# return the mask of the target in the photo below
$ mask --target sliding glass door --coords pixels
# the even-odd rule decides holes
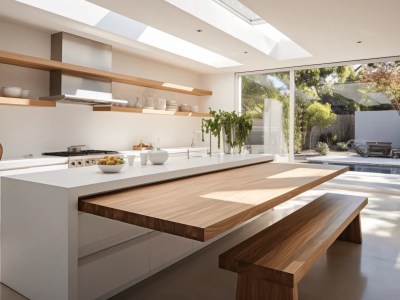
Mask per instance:
[[[241,99],[240,103],[242,112],[251,112],[254,121],[252,132],[246,143],[250,152],[255,153],[264,153],[273,154],[276,160],[288,160],[289,138],[289,113],[290,93],[289,72],[282,72],[280,73],[272,73],[248,75],[240,76],[241,86]]]

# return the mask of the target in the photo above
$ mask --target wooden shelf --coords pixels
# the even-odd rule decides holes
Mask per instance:
[[[108,111],[117,112],[137,113],[148,114],[164,115],[179,116],[200,117],[205,117],[203,118],[211,117],[211,115],[207,113],[184,112],[178,112],[161,110],[149,109],[132,108],[128,107],[106,106],[97,105],[93,107],[93,111],[103,111],[110,112]]]
[[[208,96],[213,95],[211,91],[182,86],[170,83],[146,79],[128,75],[105,71],[87,67],[50,60],[0,50],[0,63],[8,64],[12,65],[50,71],[61,70],[66,74],[84,77],[97,78],[125,84],[140,86],[156,89],[169,91],[198,96]]]
[[[53,101],[39,100],[28,99],[16,98],[4,97],[0,97],[0,105],[4,105],[21,106],[29,106],[48,107],[55,107],[57,102]]]

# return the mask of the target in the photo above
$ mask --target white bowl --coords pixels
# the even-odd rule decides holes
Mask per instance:
[[[22,95],[21,94],[22,89],[19,87],[4,87],[2,88],[3,96],[7,97],[11,97],[18,98]]]
[[[21,93],[20,97],[23,98],[27,99],[28,98],[30,94],[30,90],[22,90]]]
[[[121,171],[121,170],[125,165],[126,164],[110,165],[103,165],[97,164],[98,168],[104,173],[117,173]]]
[[[159,150],[153,150],[148,152],[148,158],[151,163],[155,165],[160,165],[164,164],[167,160],[169,156],[169,154],[167,151],[157,149]]]

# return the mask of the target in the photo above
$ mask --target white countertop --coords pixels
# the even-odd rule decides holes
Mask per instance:
[[[38,156],[30,157],[21,157],[6,159],[0,161],[0,171],[11,170],[36,167],[41,166],[46,166],[62,164],[67,164],[70,157],[51,156],[43,155]],[[175,147],[173,148],[168,148],[162,149],[169,152],[173,157],[175,153],[176,154],[181,154],[186,153],[189,148],[190,156],[199,156],[207,151],[207,148],[201,147]],[[139,152],[148,151],[150,150],[123,150],[118,152],[125,155],[132,154],[139,156]]]
[[[69,189],[80,188],[84,188],[85,192],[98,192],[134,186],[188,176],[230,168],[255,163],[271,160],[274,158],[270,155],[256,154],[249,154],[245,155],[217,155],[210,157],[195,157],[189,159],[185,157],[172,157],[163,165],[149,165],[141,166],[139,160],[135,160],[134,165],[130,167],[127,163],[120,173],[102,173],[97,166],[59,170],[30,174],[7,176],[4,178],[11,178],[19,180]]]
[[[69,158],[67,157],[44,156],[43,156],[37,156],[39,157],[20,158],[1,160],[0,163],[0,171],[15,169],[31,168],[32,167],[43,166],[63,164],[67,164]]]

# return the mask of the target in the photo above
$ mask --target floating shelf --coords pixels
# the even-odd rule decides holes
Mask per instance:
[[[50,71],[61,70],[63,73],[83,77],[98,78],[115,82],[157,89],[198,96],[208,96],[213,95],[211,91],[193,88],[179,85],[171,83],[152,80],[106,71],[96,69],[87,67],[50,60],[0,50],[0,63],[8,64],[12,65]]]
[[[93,107],[93,111],[105,111],[110,112],[108,111],[119,112],[137,113],[148,114],[165,115],[178,116],[200,117],[208,118],[206,117],[211,117],[212,116],[206,113],[184,112],[178,112],[161,110],[149,109],[132,108],[128,107],[106,106],[103,106],[97,105]]]
[[[4,97],[0,97],[0,105],[4,105],[21,106],[29,106],[48,107],[55,107],[57,102],[53,101],[38,100],[28,99],[16,98]]]

